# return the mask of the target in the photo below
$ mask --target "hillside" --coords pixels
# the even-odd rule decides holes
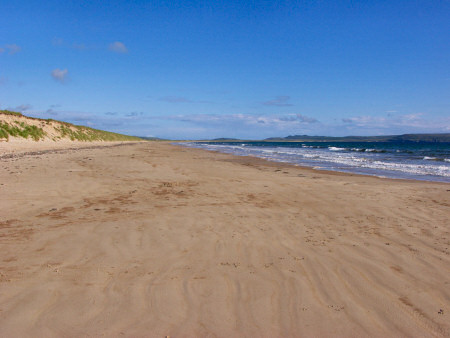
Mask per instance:
[[[374,136],[355,136],[335,137],[319,136],[297,135],[293,135],[285,137],[274,137],[263,140],[266,141],[287,141],[310,142],[434,142],[432,143],[441,142],[450,142],[450,133],[444,133],[440,134],[410,134],[396,135]]]
[[[64,122],[48,119],[42,119],[24,116],[20,113],[6,110],[0,110],[0,141],[9,141],[12,139],[27,139],[35,141],[48,140],[56,142],[64,140],[90,142],[95,141],[137,141],[141,140],[139,137],[129,136],[101,130],[91,128],[84,126],[79,126]]]

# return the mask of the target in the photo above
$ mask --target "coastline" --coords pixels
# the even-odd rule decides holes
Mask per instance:
[[[253,141],[244,143],[234,142],[224,142],[217,144],[213,142],[183,142],[182,145],[188,147],[209,150],[213,150],[234,155],[256,157],[276,162],[292,164],[319,170],[340,172],[384,178],[414,180],[446,183],[450,183],[450,159],[445,157],[450,155],[440,148],[441,144],[432,146],[436,148],[430,149],[430,143],[422,144],[423,149],[418,149],[410,144],[405,147],[403,143],[396,144],[392,143],[373,143],[368,145],[361,143],[343,143],[336,142],[332,143],[326,142],[325,146],[317,145],[321,142],[304,143],[295,141],[296,147],[278,147],[278,142],[265,142]],[[290,142],[283,142],[284,146]]]
[[[54,152],[3,159],[0,174],[0,251],[2,255],[0,283],[0,335],[136,335],[175,336],[179,335],[258,336],[398,336],[449,335],[449,207],[449,183],[402,180],[318,170],[289,164],[182,147],[164,142],[147,142],[122,146]]]
[[[247,155],[240,155],[218,151],[219,150],[212,150],[187,146],[167,141],[167,143],[180,147],[191,149],[195,149],[216,154],[228,155],[235,159],[232,162],[242,163],[244,165],[248,165],[251,163],[258,163],[261,165],[277,167],[281,168],[285,167],[290,168],[295,168],[313,173],[320,173],[326,175],[331,175],[355,177],[361,176],[371,179],[378,179],[386,181],[413,183],[422,183],[444,185],[450,185],[450,182],[430,180],[425,180],[406,178],[397,178],[382,176],[377,176],[372,174],[360,173],[345,171],[326,169],[303,165],[290,162],[285,162],[277,161],[255,156]]]

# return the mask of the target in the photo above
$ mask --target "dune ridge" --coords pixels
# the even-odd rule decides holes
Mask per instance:
[[[19,141],[29,143],[31,140],[36,142],[43,141],[51,141],[53,142],[68,141],[91,142],[96,141],[142,141],[139,137],[124,135],[107,131],[92,128],[85,126],[80,126],[65,122],[52,119],[44,119],[26,116],[18,112],[6,110],[0,110],[0,141],[17,143]]]

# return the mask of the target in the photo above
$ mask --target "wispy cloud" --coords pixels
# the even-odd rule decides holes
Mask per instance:
[[[10,55],[16,54],[16,53],[20,52],[21,48],[21,47],[15,44],[6,44],[8,45],[0,46],[0,54],[5,53],[5,52],[9,54]]]
[[[317,119],[302,115],[303,114],[295,114],[293,115],[289,115],[285,117],[281,117],[280,120],[285,121],[296,121],[304,123],[317,123],[318,121]]]
[[[147,135],[150,131],[156,135],[159,133],[166,131],[160,126],[153,125],[154,120],[147,118],[143,112],[132,112],[128,113],[110,112],[106,112],[102,114],[79,111],[72,111],[61,109],[53,109],[52,106],[46,111],[33,112],[32,116],[43,118],[53,118],[56,114],[59,120],[72,123],[79,125],[83,125],[105,130],[132,135]]]
[[[160,97],[159,100],[162,101],[170,103],[192,103],[193,101],[189,99],[184,97],[172,96],[163,96],[165,97]]]
[[[83,43],[73,43],[72,46],[73,49],[80,50],[80,51],[88,49],[87,48],[87,46]]]
[[[60,46],[64,44],[64,40],[61,38],[53,38],[52,40],[52,44],[55,46]]]
[[[193,132],[182,132],[167,137],[200,139],[198,138],[230,137],[258,138],[292,134],[293,133],[312,133],[321,123],[314,118],[300,114],[285,114],[281,115],[271,114],[179,114],[175,115],[147,116],[147,118],[155,121],[156,124],[169,127],[185,128]],[[198,130],[198,134],[193,134],[194,130]]]
[[[21,47],[15,44],[10,44],[5,46],[8,51],[8,54],[14,54],[18,53],[21,49]]]
[[[121,54],[128,53],[128,50],[126,46],[121,42],[117,41],[112,43],[108,47],[110,51]]]
[[[54,46],[72,49],[80,51],[84,51],[90,49],[96,49],[95,47],[91,46],[87,46],[85,43],[75,42],[72,43],[68,41],[66,41],[60,38],[55,38],[51,41]]]
[[[75,50],[80,51],[97,50],[106,48],[103,44],[101,45],[88,45],[82,42],[67,41],[60,38],[54,38],[52,41],[53,46]],[[128,49],[123,42],[116,41],[107,45],[108,50],[112,52],[120,54],[124,54],[128,53]]]
[[[162,96],[164,97],[159,97],[158,100],[161,101],[169,103],[186,103],[205,104],[214,104],[214,102],[206,100],[193,100],[189,98],[181,96]]]
[[[52,78],[56,81],[61,83],[65,83],[68,77],[68,71],[67,69],[63,69],[55,68],[51,73]]]
[[[285,107],[292,106],[294,105],[288,102],[290,100],[290,96],[277,96],[276,98],[262,103],[262,104],[266,106],[270,106]]]
[[[32,105],[28,104],[21,104],[21,105],[14,107],[10,107],[6,109],[19,112],[24,112],[31,109],[32,107]]]
[[[358,116],[347,118],[343,118],[342,121],[347,129],[367,132],[371,130],[390,134],[398,132],[402,133],[431,132],[446,132],[450,130],[450,117],[442,118],[431,118],[423,113],[415,113],[411,114],[405,114],[396,116],[392,115],[385,116]]]
[[[47,114],[55,116],[58,115],[58,112],[51,108],[47,109],[46,112]]]
[[[89,125],[96,128],[135,135],[146,135],[150,134],[165,138],[192,139],[223,137],[252,138],[257,139],[268,137],[293,135],[297,134],[342,136],[349,135],[381,135],[409,133],[444,132],[450,132],[450,117],[430,117],[424,113],[396,115],[395,117],[381,116],[370,116],[364,115],[347,117],[340,120],[320,121],[315,117],[298,113],[294,114],[194,114],[154,115],[138,111],[124,112],[107,112],[99,114],[61,110],[56,106],[50,106],[48,110],[40,113],[43,118],[50,118],[54,115],[58,114],[58,119],[78,124]],[[27,105],[23,105],[15,110],[31,109]],[[33,112],[34,116],[39,113]]]
[[[130,113],[126,113],[125,116],[128,117],[134,117],[141,116],[145,113],[141,112],[128,112]]]
[[[262,115],[240,114],[227,114],[223,115],[215,114],[189,114],[185,115],[178,115],[154,117],[158,119],[176,120],[184,122],[189,122],[201,125],[237,125],[258,126],[273,127],[281,129],[286,128],[291,128],[294,126],[305,125],[319,122],[316,119],[299,114],[288,114],[280,116],[278,115]]]

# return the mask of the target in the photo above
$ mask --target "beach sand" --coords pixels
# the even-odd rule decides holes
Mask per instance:
[[[191,337],[208,336],[231,337],[323,337],[450,336],[450,184],[399,180],[318,171],[246,157],[239,157],[153,142],[90,149],[62,150],[26,155],[2,156],[0,170],[0,336],[112,336]]]

